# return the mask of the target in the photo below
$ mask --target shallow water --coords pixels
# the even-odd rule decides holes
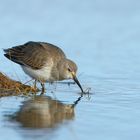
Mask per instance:
[[[140,43],[139,39],[140,33],[140,2],[136,0],[120,0],[116,1],[108,0],[107,1],[101,0],[72,1],[58,0],[52,1],[39,0],[35,1],[31,0],[17,1],[6,0],[1,2],[0,9],[0,15],[1,19],[0,26],[0,37],[1,41],[0,52],[0,61],[1,65],[0,70],[15,79],[25,82],[30,79],[22,70],[18,65],[4,58],[2,48],[6,48],[24,43],[29,40],[42,41],[46,41],[60,46],[69,57],[77,63],[79,68],[78,77],[84,89],[91,88],[90,95],[86,95],[81,98],[79,92],[80,90],[77,85],[70,85],[57,83],[53,85],[46,84],[47,92],[43,97],[28,96],[8,97],[0,98],[0,140],[20,140],[27,139],[43,140],[50,139],[61,140],[65,139],[69,140],[74,139],[82,140],[89,139],[100,140],[104,139],[111,140],[124,140],[139,139],[140,135],[140,93],[139,95],[140,88],[139,84],[140,78],[139,54],[140,48]],[[80,99],[74,107],[72,107],[79,98]]]

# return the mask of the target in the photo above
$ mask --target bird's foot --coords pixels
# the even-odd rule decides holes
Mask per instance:
[[[41,83],[42,88],[41,93],[42,94],[46,93],[45,92],[45,88],[44,83]]]

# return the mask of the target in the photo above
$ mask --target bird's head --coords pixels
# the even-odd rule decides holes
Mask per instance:
[[[83,91],[82,87],[76,76],[77,70],[77,66],[72,60],[66,59],[63,61],[63,65],[61,65],[61,72],[60,77],[61,75],[62,79],[73,79],[79,87],[83,93]]]

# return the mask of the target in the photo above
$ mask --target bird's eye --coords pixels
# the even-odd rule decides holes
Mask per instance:
[[[68,71],[71,72],[71,70],[72,69],[68,68]]]

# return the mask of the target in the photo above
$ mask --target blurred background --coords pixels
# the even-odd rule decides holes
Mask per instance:
[[[69,128],[64,125],[54,133],[49,134],[52,139],[77,139],[81,140],[86,138],[95,140],[102,139],[112,140],[119,139],[126,140],[134,138],[139,140],[140,134],[140,129],[139,125],[140,121],[140,97],[139,93],[140,89],[139,83],[140,79],[140,67],[139,63],[140,57],[140,0],[72,0],[68,1],[64,0],[26,0],[22,1],[16,0],[1,0],[0,9],[0,70],[15,79],[19,79],[22,81],[27,81],[28,76],[26,76],[19,66],[10,61],[3,56],[3,49],[22,44],[28,41],[42,41],[54,44],[62,48],[68,57],[75,61],[79,67],[78,76],[84,88],[91,87],[91,100],[83,99],[78,105],[75,110],[75,119],[69,124]],[[30,134],[27,132],[14,132],[15,127],[12,123],[11,129],[8,127],[4,127],[5,123],[1,126],[2,133],[0,130],[1,135],[0,139],[5,139],[8,137],[1,137],[6,131],[11,132],[11,138],[19,140]],[[3,108],[0,111],[1,114],[12,109],[9,105],[10,100],[11,104],[16,102],[14,111],[16,111],[23,99],[5,98],[3,102],[0,102]],[[58,98],[67,102],[71,101],[79,95],[71,92],[66,93],[61,91],[56,93]],[[40,134],[36,139],[45,139],[46,137],[42,137],[44,131],[40,130],[36,132]],[[65,89],[77,91],[79,90],[74,85],[71,89],[66,86]],[[36,138],[31,135],[30,139]],[[5,117],[1,117],[1,122]],[[20,136],[21,133],[25,135]]]
[[[12,71],[7,69],[9,65],[8,61],[3,56],[2,48],[6,48],[22,44],[26,42],[31,40],[36,41],[45,41],[60,46],[70,58],[75,60],[79,66],[79,71],[91,75],[97,75],[97,70],[100,76],[100,73],[104,73],[108,74],[112,73],[112,69],[116,69],[117,73],[120,73],[120,67],[122,67],[121,71],[124,75],[129,74],[127,75],[133,76],[133,72],[136,72],[139,76],[139,71],[137,71],[138,65],[139,51],[136,50],[139,48],[140,41],[139,40],[140,30],[139,25],[140,27],[140,9],[139,11],[140,2],[137,0],[119,0],[115,1],[109,0],[80,0],[73,1],[57,0],[52,1],[46,0],[35,0],[37,1],[29,0],[22,1],[12,0],[13,1],[7,0],[6,1],[2,0],[0,6],[0,16],[1,20],[0,25],[0,37],[1,39],[0,54],[2,62],[1,67],[6,73],[10,73]],[[115,63],[115,67],[114,67],[110,61],[114,61],[112,62]],[[129,64],[136,64],[133,67]]]

